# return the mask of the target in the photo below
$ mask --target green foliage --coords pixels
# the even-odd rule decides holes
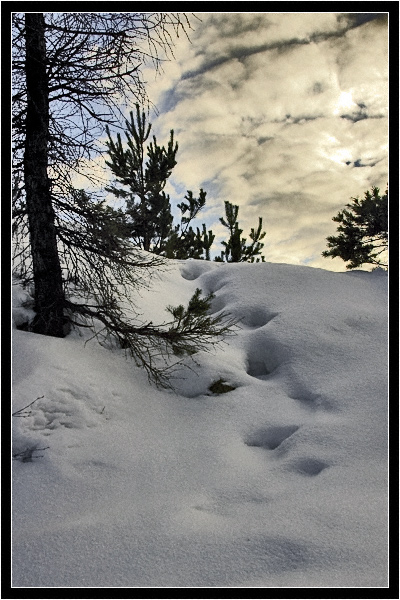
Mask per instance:
[[[256,262],[260,262],[261,251],[264,245],[260,240],[264,238],[266,233],[262,231],[262,218],[259,216],[259,224],[256,231],[253,227],[249,235],[251,242],[249,246],[246,245],[247,239],[242,237],[243,230],[239,228],[238,219],[239,206],[234,205],[225,200],[225,212],[226,218],[220,218],[220,222],[229,230],[229,236],[228,241],[221,242],[225,248],[221,253],[221,257],[214,260],[221,262],[253,262],[257,256]],[[261,261],[264,262],[264,257],[261,255]]]
[[[385,256],[388,248],[388,189],[381,197],[379,188],[372,186],[372,192],[366,191],[363,199],[352,198],[352,203],[347,204],[345,209],[334,216],[332,220],[340,224],[337,229],[339,236],[328,236],[327,241],[329,250],[325,250],[321,255],[325,257],[339,257],[350,264],[345,265],[347,269],[353,269],[365,264],[371,264],[387,268],[387,263],[382,259],[381,255]]]
[[[197,352],[196,345],[193,344],[193,340],[197,337],[205,335],[221,322],[221,317],[213,317],[208,314],[214,294],[210,293],[205,298],[201,298],[201,289],[197,288],[189,302],[187,308],[182,305],[175,307],[167,307],[168,312],[173,316],[174,320],[168,331],[169,340],[173,350],[176,355],[193,354]]]
[[[206,252],[206,259],[209,260],[209,251],[215,236],[213,236],[212,231],[207,231],[204,223],[201,233],[198,227],[196,233],[190,224],[194,220],[205,205],[206,199],[206,192],[201,188],[199,198],[194,198],[192,192],[188,191],[184,199],[188,202],[183,202],[177,205],[181,213],[181,218],[180,223],[171,229],[165,243],[161,245],[160,253],[168,258],[184,259],[191,258],[201,259]]]
[[[206,200],[206,193],[201,187],[198,198],[189,189],[182,202],[176,205],[180,212],[180,223],[174,224],[171,209],[170,197],[163,191],[176,163],[178,145],[174,140],[174,133],[172,129],[167,147],[158,145],[155,135],[147,147],[147,154],[145,154],[145,146],[150,136],[152,126],[147,122],[145,113],[136,104],[136,116],[130,111],[130,120],[126,120],[126,143],[124,147],[120,133],[114,141],[107,127],[108,140],[107,144],[109,159],[106,163],[110,168],[115,178],[115,183],[106,189],[125,202],[127,218],[122,230],[138,247],[167,258],[184,259],[190,258],[210,260],[210,250],[216,236],[202,224],[202,229],[194,229],[191,224],[205,206]],[[261,251],[263,247],[261,241],[265,236],[260,217],[257,229],[252,228],[249,237],[251,241],[247,244],[237,221],[239,207],[225,201],[225,218],[220,218],[221,223],[230,231],[228,241],[223,241],[224,249],[217,261],[236,262],[255,262],[264,261]]]
[[[139,324],[136,318],[131,320],[122,308],[126,297],[114,287],[112,290],[102,289],[96,297],[96,304],[92,306],[82,305],[80,325],[90,319],[101,323],[103,329],[95,328],[88,324],[101,342],[109,344],[113,338],[133,358],[137,365],[145,369],[150,381],[161,387],[172,387],[170,381],[173,370],[184,357],[191,357],[200,351],[208,351],[226,336],[232,334],[236,321],[223,312],[213,316],[208,314],[214,294],[209,294],[202,299],[200,288],[196,290],[186,307],[182,305],[166,307],[173,320],[159,324],[147,323]]]
[[[121,189],[114,185],[106,188],[116,196],[125,200],[127,208],[126,212],[130,219],[130,236],[140,248],[149,251],[158,243],[167,236],[172,223],[171,209],[168,195],[163,191],[167,181],[176,163],[176,155],[178,148],[178,144],[174,142],[173,131],[170,132],[170,138],[166,148],[158,145],[154,135],[153,140],[147,147],[147,159],[145,163],[145,144],[150,136],[151,124],[146,123],[146,115],[136,104],[136,120],[131,110],[130,119],[125,121],[126,127],[127,148],[123,147],[121,135],[117,135],[116,142],[112,138],[107,126],[108,141],[106,143],[110,160],[105,162],[110,168],[118,183],[125,187]]]
[[[184,201],[176,206],[181,210],[181,222],[174,226],[169,195],[164,192],[165,186],[177,162],[176,157],[178,145],[174,140],[174,133],[172,129],[167,147],[158,145],[156,137],[147,146],[147,153],[145,157],[145,145],[149,138],[152,124],[147,123],[145,114],[136,104],[136,117],[130,112],[130,121],[126,120],[126,148],[124,148],[120,133],[115,141],[107,128],[108,139],[107,144],[110,160],[106,161],[121,188],[114,184],[106,189],[125,202],[130,228],[128,235],[138,247],[162,256],[181,259],[192,258],[201,258],[209,242],[209,232],[203,240],[203,234],[194,231],[190,224],[205,206],[206,193],[202,188],[198,198],[194,197],[192,191],[188,191]]]
[[[212,230],[207,231],[204,223],[202,227],[202,231],[201,234],[198,228],[197,231],[197,237],[201,237],[201,242],[206,254],[205,259],[209,261],[210,259],[210,250],[212,245],[215,238],[215,236],[212,231]]]

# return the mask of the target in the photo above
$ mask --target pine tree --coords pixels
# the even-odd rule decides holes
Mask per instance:
[[[221,217],[220,221],[229,231],[229,236],[228,241],[221,242],[225,248],[221,253],[221,257],[214,260],[218,261],[235,262],[254,262],[256,256],[256,262],[260,262],[261,251],[264,245],[259,241],[265,237],[266,233],[262,231],[262,218],[259,216],[259,224],[257,230],[252,228],[249,236],[252,241],[249,246],[246,245],[247,239],[241,237],[243,232],[239,227],[238,218],[239,206],[231,204],[229,201],[225,201],[225,219]],[[261,255],[261,261],[264,262],[264,257]]]
[[[132,111],[130,113],[130,121],[126,120],[126,126],[125,135],[127,139],[127,149],[123,147],[121,136],[118,132],[116,142],[112,139],[109,128],[107,128],[108,139],[107,144],[110,160],[106,161],[118,183],[128,188],[128,192],[115,186],[110,186],[106,189],[126,201],[126,212],[130,219],[131,227],[130,236],[137,246],[147,251],[154,250],[160,247],[170,230],[172,223],[171,209],[169,196],[165,194],[164,188],[176,163],[176,155],[178,148],[178,144],[174,142],[173,131],[171,130],[167,148],[158,145],[154,135],[152,141],[147,147],[147,161],[145,161],[145,144],[150,136],[151,124],[147,124],[145,114],[136,104],[136,121]]]
[[[208,232],[204,223],[202,226],[202,231],[197,227],[195,232],[190,224],[194,220],[205,205],[206,199],[206,193],[201,187],[198,199],[194,197],[192,192],[188,191],[185,197],[186,202],[183,202],[177,205],[181,213],[180,223],[172,228],[163,249],[163,254],[169,258],[185,259],[189,258],[202,259],[205,251],[205,259],[210,261],[210,249],[215,237],[210,229]]]
[[[387,262],[381,257],[387,255],[388,245],[388,189],[382,196],[378,187],[372,187],[372,191],[365,191],[364,199],[352,198],[352,203],[347,204],[345,209],[337,214],[332,220],[340,224],[337,229],[340,235],[327,237],[329,251],[325,250],[321,255],[325,257],[339,257],[350,264],[345,265],[347,269],[353,269],[366,264],[371,264],[382,267],[388,267]]]
[[[215,238],[215,236],[211,230],[207,230],[205,224],[202,224],[202,232],[197,227],[197,237],[201,239],[202,246],[205,252],[205,260],[209,261],[211,260],[210,255],[210,250]]]
[[[191,258],[202,258],[210,239],[212,232],[208,232],[205,237],[193,230],[191,223],[205,206],[206,192],[201,188],[198,198],[194,197],[193,192],[188,190],[184,201],[176,206],[181,212],[180,224],[174,225],[169,194],[165,194],[164,189],[175,165],[178,145],[174,140],[174,133],[172,129],[167,148],[158,144],[155,135],[145,151],[145,145],[150,135],[152,125],[146,122],[146,116],[137,103],[135,118],[131,110],[130,121],[125,121],[126,127],[125,134],[127,142],[125,149],[120,134],[113,140],[109,130],[107,144],[110,160],[106,161],[121,188],[114,184],[105,189],[126,202],[126,213],[129,219],[130,227],[129,237],[134,241],[135,245],[143,249],[168,258],[186,259]]]

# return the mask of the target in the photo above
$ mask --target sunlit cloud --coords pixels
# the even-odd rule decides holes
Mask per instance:
[[[339,96],[337,106],[334,111],[334,114],[337,115],[342,114],[346,110],[350,110],[356,107],[356,103],[353,100],[352,95],[352,91],[342,91]]]
[[[158,111],[152,114],[153,128],[160,143],[166,143],[172,128],[179,143],[178,162],[167,188],[173,202],[181,201],[186,190],[204,188],[208,199],[202,220],[219,235],[225,234],[218,218],[223,215],[225,199],[240,206],[239,218],[241,226],[247,234],[262,216],[265,230],[265,260],[308,265],[344,271],[344,261],[323,259],[320,254],[326,248],[326,238],[337,230],[331,218],[354,196],[360,196],[374,184],[385,190],[388,179],[387,148],[388,116],[388,89],[387,22],[384,15],[364,13],[201,13],[190,43],[184,38],[179,39],[175,51],[175,60],[164,65],[164,72],[159,78],[149,69],[147,90]]]

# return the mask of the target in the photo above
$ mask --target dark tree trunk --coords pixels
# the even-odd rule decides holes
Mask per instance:
[[[32,331],[51,336],[64,337],[63,322],[64,295],[61,268],[58,254],[54,212],[52,204],[50,184],[48,173],[49,111],[49,99],[46,64],[45,25],[43,13],[27,13],[25,17],[26,33],[26,77],[27,99],[26,132],[24,163],[24,174],[33,268],[35,295],[35,309],[37,313],[32,325]]]

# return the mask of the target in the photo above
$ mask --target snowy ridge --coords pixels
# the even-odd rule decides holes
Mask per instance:
[[[174,380],[175,392],[160,390],[150,386],[144,373],[117,351],[112,352],[75,333],[62,340],[14,330],[13,387],[13,411],[18,411],[36,399],[23,418],[14,418],[13,547],[14,586],[143,587],[385,587],[387,583],[387,274],[379,271],[340,273],[283,264],[225,264],[191,260],[174,262],[137,301],[146,320],[165,321],[165,306],[187,302],[196,288],[215,293],[212,312],[226,311],[239,320],[239,331],[213,352],[199,354],[190,370],[181,369]],[[21,319],[23,295],[16,289],[16,319]],[[37,458],[20,459],[24,449],[37,447]],[[212,386],[220,380],[229,387],[229,392],[217,394]]]

